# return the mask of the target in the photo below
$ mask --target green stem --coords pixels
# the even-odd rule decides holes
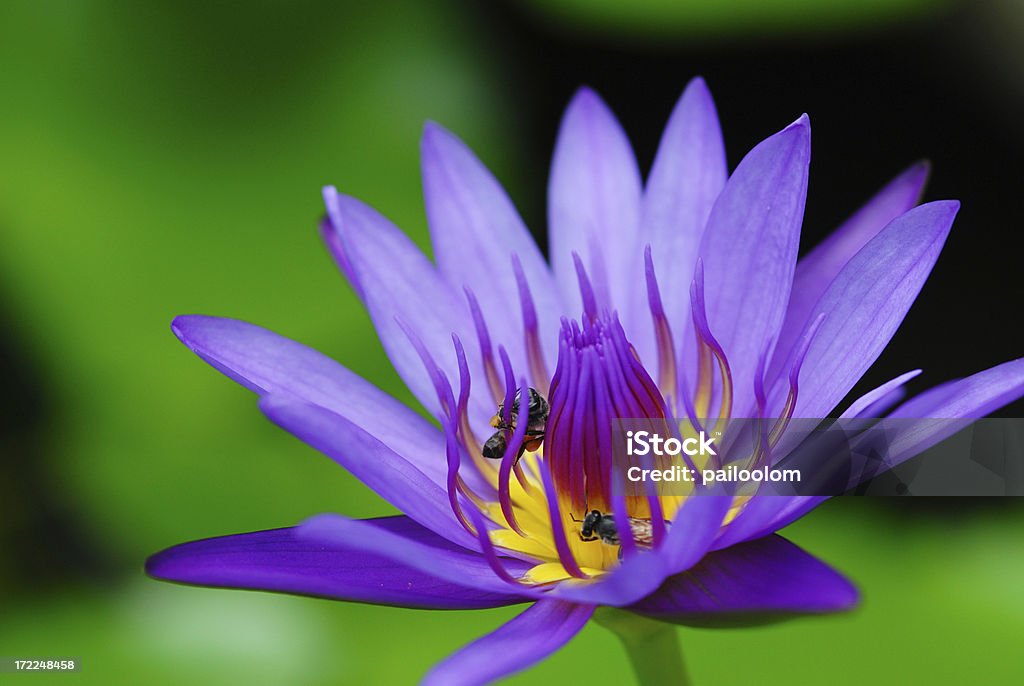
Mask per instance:
[[[663,686],[668,685],[687,686],[691,684],[685,666],[674,626],[614,608],[604,607],[595,612],[594,620],[617,635],[626,651],[635,674],[639,686]]]

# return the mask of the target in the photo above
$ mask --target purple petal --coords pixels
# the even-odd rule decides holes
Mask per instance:
[[[904,214],[892,222],[849,261],[823,295],[813,310],[817,313],[824,313],[825,317],[806,354],[801,373],[801,386],[795,417],[826,417],[881,353],[902,321],[923,285],[940,253],[959,206],[956,201],[941,201],[923,205]]]
[[[889,424],[894,430],[889,439],[886,464],[893,467],[933,446],[966,427],[976,419],[984,416],[1024,395],[1024,358],[1003,364],[961,380],[944,384],[915,397],[895,410],[890,418],[923,418],[919,423],[900,421]],[[724,548],[737,542],[754,539],[782,529],[804,516],[828,498],[824,496],[801,496],[793,497],[762,496],[754,498],[714,544],[714,548]],[[872,396],[915,374],[911,372],[891,381],[865,396]],[[883,400],[900,388],[896,387],[881,395]],[[868,405],[869,410],[880,401],[876,400]],[[877,416],[873,411],[863,416]],[[856,416],[849,411],[843,415]]]
[[[751,499],[737,518],[726,527],[711,548],[720,550],[736,544],[761,538],[782,529],[806,514],[826,500],[829,496],[782,496],[760,495]]]
[[[365,298],[365,303],[384,348],[396,370],[416,397],[436,416],[440,416],[440,405],[434,387],[421,359],[403,329],[403,324],[416,334],[449,380],[458,378],[458,368],[450,334],[456,333],[464,340],[472,340],[473,332],[469,310],[461,296],[457,297],[418,248],[393,224],[373,209],[356,199],[338,194],[332,187],[324,190],[325,201],[332,224],[340,237],[343,252]],[[471,397],[472,417],[485,420],[494,409],[482,405],[483,393]],[[473,378],[484,378],[480,359],[472,355],[469,360]]]
[[[999,408],[1024,396],[1024,357],[997,366],[952,383],[948,383],[914,397],[893,411],[890,418],[925,418],[919,423],[898,422],[899,432],[893,435],[889,444],[888,462],[895,465],[938,443],[970,424],[972,420],[983,417]],[[964,421],[931,421],[927,418],[947,420],[960,419]]]
[[[280,592],[378,604],[431,609],[479,609],[514,604],[524,600],[513,594],[483,592],[445,581],[411,568],[397,565],[391,560],[355,549],[342,542],[312,543],[299,539],[293,527],[199,540],[179,545],[150,557],[146,564],[146,572],[155,578],[189,584]],[[433,549],[454,552],[455,547],[407,518],[399,516],[372,520],[374,526]]]
[[[361,550],[392,559],[400,566],[414,568],[448,581],[487,592],[515,592],[538,599],[547,597],[582,604],[623,606],[635,602],[654,591],[670,575],[664,560],[660,554],[642,554],[628,560],[593,583],[561,583],[551,587],[533,586],[514,586],[499,578],[486,563],[485,558],[467,550],[461,555],[438,554],[412,541],[402,540],[381,532],[368,532],[363,522],[334,515],[319,515],[301,526],[302,535],[310,540],[345,541]],[[520,578],[533,564],[505,557],[500,559],[512,577]],[[472,560],[474,566],[469,570],[466,560]]]
[[[731,366],[735,390],[734,416],[746,418],[754,407],[754,374],[767,342],[777,334],[789,299],[806,193],[810,152],[810,128],[806,114],[785,129],[762,142],[749,152],[729,179],[713,207],[700,249],[704,265],[707,316],[711,331],[723,347]]]
[[[903,374],[868,392],[856,400],[840,415],[840,419],[855,418],[860,417],[873,418],[881,416],[905,392],[904,385],[910,380],[918,376],[922,370],[918,369]]]
[[[368,433],[377,436],[392,450],[412,463],[438,485],[445,483],[445,464],[437,456],[445,454],[442,434],[425,419],[330,358],[301,344],[251,324],[237,320],[196,315],[178,316],[172,324],[172,330],[183,343],[209,364],[234,380],[260,395],[273,394],[289,395],[325,408],[345,418]]]
[[[554,154],[548,191],[549,205],[550,259],[570,316],[579,317],[582,305],[572,253],[577,251],[592,281],[600,307],[617,307],[622,311],[632,311],[638,275],[642,275],[642,242],[638,233],[641,192],[641,178],[635,157],[628,139],[612,113],[598,95],[591,90],[584,88],[577,92],[563,117]],[[651,339],[648,321],[643,333]]]
[[[661,549],[656,552],[639,554],[624,560],[619,565],[592,582],[582,583],[575,580],[571,580],[554,585],[537,596],[544,596],[581,604],[606,605],[620,607],[633,603],[651,593],[673,572],[668,563],[668,559]]]
[[[768,379],[772,382],[787,371],[779,364],[786,360],[809,322],[818,312],[813,310],[820,297],[850,259],[894,219],[917,205],[929,172],[928,162],[921,162],[909,168],[889,183],[844,223],[798,262],[785,319],[775,351],[776,367],[771,368]]]
[[[891,417],[972,418],[980,418],[1019,398],[1024,390],[1024,358],[1001,364],[960,380],[943,385],[912,398],[894,411]]]
[[[726,626],[764,623],[794,615],[838,612],[852,609],[858,603],[858,593],[855,587],[836,571],[780,536],[771,536],[731,547],[706,556],[695,568],[669,578],[658,591],[626,609],[663,621],[698,626]]]
[[[619,607],[631,604],[653,592],[671,574],[666,557],[661,551],[638,554],[626,560],[593,583],[563,583],[551,589],[549,595],[571,602]]]
[[[455,543],[471,549],[478,549],[476,539],[464,530],[451,510],[445,489],[433,481],[375,437],[343,417],[326,409],[285,396],[270,396],[261,398],[260,407],[269,419],[304,442],[336,461],[392,505],[423,526]],[[444,463],[443,447],[435,459]]]
[[[508,350],[517,369],[526,369],[523,322],[518,313],[519,295],[510,257],[517,254],[536,305],[541,335],[549,361],[553,363],[559,322],[563,309],[554,278],[538,248],[505,191],[489,171],[461,140],[437,124],[427,123],[420,143],[425,203],[438,270],[457,293],[466,285],[474,292],[485,314],[489,314],[488,326],[493,337]]]
[[[641,220],[644,233],[649,235],[653,253],[659,263],[664,305],[668,319],[677,339],[684,340],[684,333],[690,329],[689,310],[689,287],[702,236],[714,202],[724,187],[728,174],[723,140],[714,103],[703,79],[695,78],[688,85],[675,106],[664,132],[644,191]]]
[[[551,600],[541,600],[492,633],[474,641],[433,668],[424,678],[423,686],[474,686],[488,683],[526,668],[542,660],[562,647],[580,631],[593,614],[594,607]]]
[[[364,302],[366,298],[365,292],[358,282],[354,269],[346,252],[339,233],[335,229],[329,218],[323,218],[319,225],[320,235],[336,264],[357,295]]]
[[[666,541],[664,553],[669,568],[673,574],[686,570],[700,560],[710,548],[719,533],[722,523],[732,504],[732,498],[712,495],[696,495],[686,500],[677,514]]]
[[[513,594],[534,598],[544,595],[540,589],[512,585],[496,575],[483,555],[453,546],[443,548],[411,537],[404,537],[376,526],[373,520],[354,520],[335,514],[323,514],[311,518],[298,527],[297,536],[303,540],[347,545],[356,550],[393,561],[398,567],[415,569],[445,581],[486,593]],[[516,577],[522,576],[533,564],[510,558],[500,558],[507,570]]]
[[[309,520],[300,527],[302,535],[312,540],[331,540],[346,541],[362,550],[394,560],[398,565],[411,567],[445,580],[487,592],[500,592],[504,589],[537,599],[552,598],[580,604],[600,604],[620,606],[632,603],[654,591],[669,574],[664,562],[658,554],[645,554],[626,561],[594,583],[562,583],[549,587],[520,585],[514,586],[499,578],[487,564],[484,557],[467,551],[460,555],[436,553],[412,541],[406,541],[379,531],[369,532],[363,522],[334,515],[321,515]],[[513,578],[520,578],[533,564],[505,557],[500,560]]]
[[[894,430],[889,439],[886,463],[893,467],[935,445],[969,425],[974,420],[984,416],[1024,395],[1024,358],[1002,364],[964,379],[942,385],[913,398],[888,416],[895,418],[923,418],[919,423],[900,421],[889,424]],[[754,498],[714,544],[715,549],[726,547],[740,541],[751,540],[781,529],[798,520],[827,499],[824,495],[790,497],[762,496]]]

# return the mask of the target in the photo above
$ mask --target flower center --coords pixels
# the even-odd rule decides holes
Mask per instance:
[[[563,321],[560,339],[558,363],[551,387],[551,410],[545,440],[545,455],[558,496],[578,522],[595,510],[604,513],[612,512],[613,442],[613,420],[623,418],[650,420],[655,434],[667,435],[667,410],[664,395],[642,365],[617,318],[608,315],[582,323]],[[628,517],[651,519],[653,510],[661,509],[644,499],[631,497],[625,509]]]
[[[452,337],[459,366],[458,395],[414,333],[406,331],[430,375],[442,407],[448,467],[447,490],[452,511],[465,528],[477,538],[494,571],[511,584],[545,584],[571,579],[591,579],[616,566],[620,559],[660,546],[684,496],[659,496],[650,489],[643,495],[626,495],[613,464],[613,435],[616,418],[646,423],[653,434],[670,435],[676,431],[703,430],[700,422],[715,415],[720,430],[728,420],[732,409],[732,378],[726,355],[710,331],[704,307],[702,267],[698,261],[691,297],[696,368],[692,388],[676,364],[677,345],[664,314],[649,247],[645,254],[647,292],[657,344],[657,383],[638,357],[615,313],[598,311],[589,279],[577,256],[576,265],[584,308],[582,321],[562,320],[555,374],[550,377],[543,357],[532,295],[517,259],[512,259],[519,290],[528,375],[518,376],[503,345],[498,345],[496,358],[484,317],[471,290],[466,292],[476,331],[487,384],[496,409],[484,441],[476,434],[468,412],[471,382],[466,352],[457,335]],[[523,578],[513,578],[501,563],[501,555],[530,559],[537,563]],[[790,391],[783,413],[787,418],[795,404],[797,378],[807,339],[790,374]],[[764,412],[765,394],[762,381],[767,349],[754,380],[759,412]],[[786,426],[773,426],[769,450]],[[687,417],[679,426],[671,426],[676,411]],[[745,503],[738,499],[727,523]]]

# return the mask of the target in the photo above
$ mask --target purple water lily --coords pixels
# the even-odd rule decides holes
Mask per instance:
[[[549,266],[501,186],[461,140],[436,124],[427,124],[422,139],[423,186],[436,264],[427,259],[399,229],[368,205],[328,187],[322,233],[334,258],[365,305],[395,368],[440,428],[328,358],[299,344],[242,321],[201,316],[177,317],[172,330],[200,358],[260,395],[260,408],[271,420],[351,471],[404,515],[368,520],[321,514],[296,527],[189,542],[153,555],[146,568],[156,578],[202,585],[267,590],[413,608],[471,609],[531,603],[521,615],[440,663],[425,678],[431,684],[478,684],[524,669],[567,643],[603,605],[638,621],[701,625],[843,611],[858,603],[855,587],[830,567],[774,533],[820,504],[824,497],[627,497],[612,486],[611,425],[613,418],[729,417],[829,417],[891,339],[935,263],[958,210],[955,200],[918,204],[928,167],[917,164],[893,180],[819,246],[797,261],[809,166],[810,130],[806,115],[754,147],[729,176],[715,107],[702,80],[690,82],[671,115],[645,183],[629,142],[608,107],[589,89],[576,93],[560,127],[549,183]],[[1024,360],[1015,360],[900,402],[910,371],[851,403],[845,416],[975,418],[1024,395]],[[623,522],[646,522],[646,540],[620,530],[616,542],[583,539],[580,524],[593,509]],[[937,430],[915,434],[913,454],[946,437]],[[485,458],[482,446],[496,433],[499,459]]]

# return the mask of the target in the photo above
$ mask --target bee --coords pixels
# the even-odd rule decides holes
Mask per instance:
[[[621,541],[613,515],[603,513],[598,510],[591,510],[583,520],[579,534],[581,540],[586,541],[600,540],[607,545],[620,545]],[[651,548],[653,535],[653,528],[650,520],[632,517],[628,517],[631,535],[639,548]],[[670,525],[666,520],[666,527]]]
[[[579,534],[581,541],[592,541],[600,539],[604,543],[610,545],[619,545],[620,541],[616,524],[612,514],[604,514],[598,510],[594,510],[585,515]]]
[[[487,458],[492,459],[498,459],[502,458],[507,449],[506,431],[500,430],[490,436],[484,444],[482,448],[482,455]]]
[[[508,423],[504,418],[505,412],[504,403],[499,403],[497,412],[489,424],[498,430],[488,438],[482,448],[483,456],[490,459],[501,459],[506,451],[508,438],[516,430],[521,402],[521,389],[517,389],[510,408]],[[536,451],[543,443],[546,422],[549,416],[550,408],[545,398],[533,388],[527,388],[527,424],[523,443],[520,447],[517,459],[527,450]]]

